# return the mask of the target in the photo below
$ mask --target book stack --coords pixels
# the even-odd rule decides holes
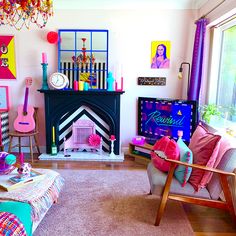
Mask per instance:
[[[146,157],[149,159],[151,159],[150,152],[151,154],[151,150],[149,150],[145,148],[143,148],[139,146],[134,146],[133,154],[134,154]]]

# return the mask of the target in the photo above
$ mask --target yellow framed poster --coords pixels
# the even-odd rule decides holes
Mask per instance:
[[[0,38],[0,79],[16,79],[16,68],[15,57],[15,53],[14,36],[10,35],[1,35]]]

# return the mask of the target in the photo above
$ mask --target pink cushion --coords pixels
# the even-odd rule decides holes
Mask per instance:
[[[198,126],[195,132],[194,132],[190,142],[189,147],[192,151],[193,155],[193,163],[209,167],[215,167],[216,162],[218,162],[217,157],[219,150],[221,136],[220,135],[216,135],[207,131],[203,126],[199,125]],[[211,180],[212,175],[210,172],[206,172],[203,170],[193,168],[189,181],[197,192],[200,189],[205,187],[208,182],[209,184],[210,178]]]
[[[163,158],[167,157],[169,159],[179,160],[179,149],[177,143],[173,140],[171,140],[167,137],[165,136],[158,140],[153,147],[153,152],[152,150],[151,155],[152,161],[155,167],[160,170],[166,172],[168,172],[170,167],[170,163],[164,160]]]

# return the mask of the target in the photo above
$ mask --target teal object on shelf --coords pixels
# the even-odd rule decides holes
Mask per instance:
[[[114,82],[115,80],[112,74],[112,72],[110,72],[108,73],[107,84],[107,91],[114,91]]]
[[[44,90],[48,90],[49,88],[47,82],[47,68],[48,64],[46,63],[42,63],[41,66],[42,64],[43,75],[42,88],[40,89]]]

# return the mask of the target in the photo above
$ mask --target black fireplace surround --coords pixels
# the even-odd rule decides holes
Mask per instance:
[[[45,113],[46,135],[46,151],[48,154],[51,152],[52,138],[52,127],[55,126],[55,141],[59,151],[60,144],[59,139],[59,127],[61,118],[67,114],[83,106],[89,107],[92,111],[108,124],[109,128],[108,135],[115,135],[116,140],[114,143],[114,153],[119,156],[120,150],[120,95],[124,93],[124,91],[119,92],[115,91],[114,92],[99,90],[84,91],[62,90],[43,90],[39,90],[39,92],[44,94],[45,106]]]

